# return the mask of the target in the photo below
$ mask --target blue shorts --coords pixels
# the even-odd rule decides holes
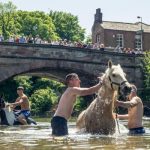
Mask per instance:
[[[144,134],[145,133],[145,129],[143,127],[139,127],[137,128],[133,128],[129,129],[129,134]]]
[[[30,115],[30,111],[28,110],[21,110],[19,114],[20,116],[21,114],[25,116],[25,118],[28,118]]]

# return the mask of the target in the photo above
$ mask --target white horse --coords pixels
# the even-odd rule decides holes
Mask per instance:
[[[82,112],[81,113],[78,118],[76,124],[78,129],[85,129],[86,132],[94,134],[104,134],[106,135],[115,133],[116,124],[115,121],[113,113],[114,107],[114,100],[117,98],[118,94],[118,93],[123,97],[125,98],[130,92],[131,91],[131,87],[127,80],[123,71],[120,65],[113,65],[111,61],[108,62],[108,67],[103,76],[102,75],[103,80],[103,84],[99,91],[98,92],[97,98],[93,101],[87,109]]]
[[[17,113],[16,112],[11,110],[10,106],[7,106],[7,105],[2,97],[1,95],[0,100],[0,124],[3,125],[23,125],[18,121],[17,117]],[[29,118],[26,118],[28,124],[35,124],[36,126],[36,123],[32,118],[28,117]]]

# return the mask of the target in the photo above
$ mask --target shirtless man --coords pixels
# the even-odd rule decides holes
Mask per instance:
[[[142,121],[143,113],[143,104],[141,100],[137,95],[137,89],[135,85],[132,85],[132,89],[130,94],[128,98],[128,101],[125,102],[121,101],[116,101],[116,106],[125,107],[123,108],[128,108],[128,114],[122,115],[117,115],[117,118],[122,119],[128,119],[128,124],[129,134],[141,134],[145,133],[145,131],[143,127]]]
[[[28,124],[27,123],[26,118],[30,116],[30,107],[28,98],[24,93],[24,88],[21,86],[20,85],[17,89],[17,94],[20,96],[16,99],[15,103],[10,103],[10,107],[13,108],[15,108],[17,106],[21,106],[21,111],[18,113],[17,113],[19,116],[17,118],[21,124],[22,123],[24,125]]]
[[[80,82],[81,82],[77,74],[76,73],[72,73],[67,75],[65,80],[68,87],[65,91],[61,97],[59,102],[58,107],[54,115],[54,116],[51,121],[52,133],[52,135],[60,136],[67,135],[68,133],[67,121],[71,115],[71,114],[73,110],[73,106],[76,100],[77,95],[78,96],[82,96],[89,95],[93,94],[98,91],[102,84],[102,83],[101,79],[100,82],[96,85],[92,87],[88,88],[81,88],[80,86]]]

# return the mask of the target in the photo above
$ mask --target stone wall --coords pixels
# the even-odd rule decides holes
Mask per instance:
[[[127,79],[131,82],[135,83],[139,88],[143,87],[143,81],[141,65],[141,61],[142,55],[123,54],[111,52],[106,50],[107,51],[102,52],[98,50],[90,49],[86,49],[74,47],[57,46],[47,45],[22,44],[9,43],[0,43],[0,82],[14,76],[21,74],[35,75],[53,78],[62,82],[63,82],[64,78],[67,73],[73,72],[77,72],[80,76],[84,84],[89,85],[94,84],[97,80],[98,75],[106,70],[108,60],[111,59],[114,64],[120,64],[124,70],[127,75]]]

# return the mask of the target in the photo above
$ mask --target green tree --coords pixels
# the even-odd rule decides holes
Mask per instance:
[[[76,16],[74,16],[70,13],[61,12],[57,11],[50,11],[49,15],[52,19],[56,28],[56,31],[60,38],[62,39],[66,39],[72,41],[83,41],[84,39],[84,37],[85,29],[81,28],[81,26],[79,24],[78,17]]]
[[[46,88],[48,89],[41,89],[37,90],[33,93],[29,99],[30,99],[31,103],[31,109],[34,114],[41,114],[41,115],[45,113],[46,111],[50,111],[50,110],[52,106],[56,101],[58,97],[57,97],[55,93],[54,94],[50,88]]]
[[[144,90],[142,90],[141,96],[143,100],[148,101],[150,101],[150,52],[147,52],[147,54],[146,52],[143,60],[143,64],[144,76]]]
[[[17,7],[10,1],[8,3],[4,3],[0,2],[0,25],[2,33],[4,37],[5,38],[6,38],[11,34],[13,33],[14,27],[14,18],[13,20],[15,12]]]
[[[4,95],[4,99],[9,102],[14,102],[18,96],[17,93],[17,87],[19,86],[23,86],[25,89],[25,95],[26,93],[29,97],[32,89],[31,83],[32,85],[31,77],[25,76],[16,76],[16,77],[8,79],[9,80],[6,80],[0,84],[0,95],[2,94]]]
[[[17,76],[12,80],[14,80],[18,88],[18,86],[23,86],[25,90],[25,92],[29,97],[31,94],[32,86],[32,82],[31,77],[27,76]]]
[[[56,33],[55,30],[55,26],[52,21],[51,17],[43,12],[39,11],[34,11],[30,12],[26,11],[20,11],[22,10],[18,11],[17,10],[16,17],[16,21],[20,26],[20,32],[19,30],[18,34],[23,34],[27,36],[31,35],[32,36],[35,38],[37,36],[38,36],[42,39],[51,40],[55,40],[59,38]]]
[[[33,91],[31,92],[37,91],[35,90],[42,89],[51,88],[53,92],[57,94],[57,96],[60,96],[63,91],[65,87],[64,84],[61,83],[53,80],[51,80],[47,78],[33,77],[32,77],[31,81],[32,79],[32,89]]]
[[[92,39],[91,35],[87,35],[89,36],[86,36],[85,41],[86,44],[92,43]]]
[[[11,79],[6,80],[0,83],[0,95],[3,95],[5,100],[5,101],[10,102],[14,102],[17,96],[16,90],[18,85],[17,85],[16,81],[11,78]]]

